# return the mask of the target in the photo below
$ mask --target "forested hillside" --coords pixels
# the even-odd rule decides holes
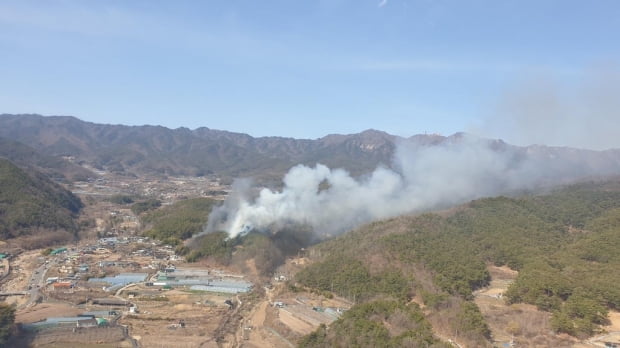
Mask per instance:
[[[620,309],[620,201],[620,182],[582,184],[561,189],[544,196],[504,197],[481,199],[447,212],[401,217],[370,224],[313,248],[314,263],[297,274],[296,279],[300,286],[341,295],[360,303],[351,310],[356,315],[346,315],[332,325],[336,334],[331,334],[330,330],[320,329],[303,341],[306,346],[343,346],[357,342],[356,333],[363,327],[373,328],[380,346],[397,346],[398,338],[386,315],[377,315],[375,309],[361,311],[359,306],[383,308],[382,300],[388,299],[408,308],[414,298],[431,310],[427,317],[433,324],[442,323],[449,326],[449,332],[459,332],[464,343],[474,346],[488,345],[489,331],[477,307],[472,300],[472,291],[486,285],[490,279],[486,264],[507,265],[520,273],[505,295],[508,303],[522,302],[536,305],[539,309],[553,313],[552,326],[554,330],[581,337],[595,334],[606,321],[608,309]],[[426,331],[422,328],[419,334],[424,336]],[[352,330],[339,330],[349,326]]]
[[[358,304],[330,327],[322,327],[301,341],[303,346],[349,346],[371,341],[376,346],[443,346],[431,327],[458,334],[459,341],[469,346],[490,346],[490,329],[473,299],[472,291],[487,285],[490,279],[488,264],[506,265],[520,273],[505,295],[507,303],[528,303],[552,314],[551,325],[555,331],[581,337],[594,335],[606,321],[608,310],[620,310],[620,255],[620,182],[582,184],[563,188],[545,195],[485,198],[442,212],[399,217],[366,225],[335,239],[316,245],[305,252],[312,262],[296,275],[290,286],[294,292],[303,288],[328,296],[336,293]],[[205,235],[184,246],[181,242],[202,231],[214,202],[207,199],[193,199],[158,208],[156,202],[145,202],[138,207],[148,206],[141,218],[146,227],[145,234],[172,244],[191,261],[204,257],[210,257],[224,264],[233,263],[241,265],[251,258],[259,270],[268,273],[305,245],[303,229],[279,231],[273,235],[253,233],[229,241],[224,232]]]
[[[168,206],[161,206],[160,202],[156,200],[141,201],[133,204],[132,210],[139,215],[144,228],[143,234],[160,240],[167,244],[176,245],[176,252],[185,257],[187,261],[194,262],[204,258],[210,258],[224,265],[233,263],[242,268],[246,265],[247,260],[252,259],[255,266],[259,273],[263,275],[268,275],[285,261],[286,257],[297,253],[299,249],[309,244],[310,231],[291,230],[283,229],[272,235],[268,235],[260,233],[251,233],[243,237],[228,239],[228,234],[224,232],[219,232],[207,234],[194,238],[198,234],[203,231],[208,221],[212,207],[218,202],[208,198],[196,198],[177,202]]]
[[[67,231],[72,234],[78,231],[75,219],[83,205],[79,198],[59,185],[53,182],[44,175],[33,170],[26,172],[5,159],[0,159],[0,238],[4,239],[35,234],[44,239],[44,234],[53,231]]]
[[[197,198],[180,201],[174,204],[157,209],[160,205],[160,201],[149,200],[137,203],[132,206],[132,210],[136,213],[141,214],[140,219],[146,227],[145,232],[146,235],[160,240],[167,244],[176,245],[185,240],[202,231],[208,219],[208,216],[215,201],[208,198]]]
[[[15,308],[12,307],[3,303],[0,303],[0,347],[6,347],[6,343],[8,338],[9,338],[14,321],[15,317]]]

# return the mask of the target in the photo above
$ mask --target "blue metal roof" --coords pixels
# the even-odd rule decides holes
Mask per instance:
[[[107,283],[113,286],[119,285],[123,286],[132,283],[142,282],[147,278],[148,274],[146,273],[122,273],[118,275],[113,277],[94,278],[90,278],[88,282],[98,282]]]
[[[236,293],[249,292],[253,284],[243,281],[231,281],[215,280],[211,280],[208,284],[200,285],[194,285],[189,288],[192,290],[209,291],[213,292]]]

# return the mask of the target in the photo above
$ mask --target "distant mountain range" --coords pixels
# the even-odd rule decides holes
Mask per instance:
[[[278,137],[267,137],[255,138],[245,134],[201,128],[190,130],[186,128],[169,129],[161,126],[133,126],[97,124],[82,121],[74,117],[58,116],[47,117],[36,115],[12,115],[2,114],[0,118],[0,136],[28,145],[46,155],[57,156],[72,156],[79,162],[85,162],[97,168],[138,174],[153,173],[176,175],[202,175],[214,173],[225,176],[262,176],[283,173],[296,163],[312,164],[320,162],[329,166],[345,168],[355,174],[361,174],[374,168],[380,163],[388,164],[393,153],[395,137],[386,133],[372,130],[353,135],[331,135],[315,140],[302,140]]]
[[[96,124],[67,116],[44,116],[29,114],[19,115],[1,114],[0,119],[0,137],[13,140],[33,148],[45,156],[72,156],[77,163],[86,163],[96,168],[129,174],[157,174],[198,176],[209,174],[217,174],[224,177],[257,177],[261,179],[276,178],[293,166],[300,163],[310,165],[321,163],[333,168],[343,168],[355,175],[360,175],[371,171],[379,165],[390,166],[398,141],[407,141],[420,146],[438,145],[448,141],[459,141],[460,133],[447,137],[436,135],[417,135],[406,139],[376,130],[368,130],[357,134],[343,135],[333,134],[315,140],[278,137],[254,137],[244,134],[210,129],[204,127],[193,130],[185,128],[170,129],[160,126],[135,126]],[[489,140],[498,151],[509,149],[516,157],[524,156],[558,168],[571,167],[571,176],[606,175],[620,173],[620,150],[594,151],[560,147],[535,146],[517,147],[498,140]],[[6,140],[1,146],[7,146]]]
[[[38,171],[43,173],[57,181],[65,182],[70,181],[86,180],[87,178],[97,176],[93,172],[59,157],[44,154],[28,146],[13,140],[4,138],[0,138],[0,158],[5,158],[18,166],[25,169]]]

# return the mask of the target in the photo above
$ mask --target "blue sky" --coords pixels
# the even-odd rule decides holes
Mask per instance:
[[[522,113],[531,111],[529,121],[549,108],[531,106],[531,87],[552,86],[539,93],[561,99],[562,109],[577,109],[594,103],[590,97],[576,107],[570,102],[607,83],[614,88],[620,85],[606,80],[608,75],[615,76],[620,58],[620,1],[435,0],[139,1],[46,1],[0,1],[0,113],[38,113],[46,115],[72,115],[91,122],[134,125],[155,124],[170,127],[206,127],[247,133],[255,136],[274,135],[313,139],[332,133],[351,133],[373,128],[404,136],[427,132],[449,134],[459,131],[480,131],[483,135],[519,140],[514,133]],[[606,110],[604,120],[612,120],[617,115]],[[561,138],[551,142],[579,146]],[[525,136],[522,142],[539,141]]]

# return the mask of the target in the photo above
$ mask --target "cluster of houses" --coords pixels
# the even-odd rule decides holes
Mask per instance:
[[[91,270],[89,265],[84,262],[86,255],[103,255],[115,252],[118,246],[133,243],[141,243],[145,244],[144,248],[136,251],[130,252],[125,251],[127,255],[136,256],[150,257],[159,263],[165,262],[169,260],[179,260],[170,246],[158,246],[158,243],[150,241],[147,237],[128,237],[124,238],[112,237],[107,237],[98,239],[97,244],[93,245],[84,246],[80,248],[71,248],[70,250],[65,247],[55,249],[51,251],[50,255],[57,256],[61,255],[65,258],[59,261],[58,273],[71,277],[79,273],[86,273]],[[112,267],[116,267],[138,269],[142,267],[140,263],[128,260],[120,261],[110,261],[104,260],[97,263],[100,268]],[[146,267],[152,266],[148,264]]]

